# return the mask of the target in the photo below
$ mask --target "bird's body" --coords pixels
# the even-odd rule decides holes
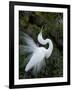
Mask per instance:
[[[44,59],[47,58],[49,58],[51,54],[53,49],[53,45],[51,40],[49,39],[44,40],[42,37],[42,31],[41,31],[38,36],[38,40],[40,44],[44,45],[48,43],[49,44],[49,48],[47,50],[46,48],[37,46],[34,41],[31,37],[24,33],[24,37],[23,35],[24,39],[24,40],[27,44],[27,46],[22,45],[24,46],[20,46],[21,53],[23,54],[23,51],[25,53],[26,52],[31,54],[31,55],[30,59],[25,68],[26,73],[27,72],[33,68],[34,73],[36,70],[37,72],[40,71],[40,70],[44,63]]]
[[[45,48],[41,47],[38,47],[33,54],[30,60],[26,66],[25,70],[26,72],[36,65],[37,67],[37,64],[41,63],[44,59],[45,57],[45,50],[46,52]],[[39,71],[39,70],[38,69],[38,71]]]

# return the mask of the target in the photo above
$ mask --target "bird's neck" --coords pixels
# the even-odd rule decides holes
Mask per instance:
[[[47,45],[48,42],[49,46],[47,50],[46,48],[46,55],[47,59],[51,54],[53,49],[53,44],[51,40],[50,39],[46,39],[45,41]]]
[[[47,39],[45,40],[46,44],[49,44],[49,48],[47,49],[52,48],[53,48],[53,44],[51,40],[49,39]]]

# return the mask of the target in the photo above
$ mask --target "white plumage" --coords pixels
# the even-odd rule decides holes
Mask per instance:
[[[22,34],[20,38],[24,40],[22,41],[25,41],[27,45],[20,45],[20,52],[21,54],[28,53],[32,56],[29,58],[29,62],[27,64],[25,68],[26,73],[27,72],[33,68],[34,73],[35,72],[39,72],[42,66],[44,65],[45,61],[44,62],[45,58],[51,57],[49,56],[51,55],[53,48],[53,44],[51,40],[50,39],[46,39],[44,40],[42,36],[42,29],[41,31],[38,35],[38,42],[43,45],[47,44],[48,43],[49,44],[49,48],[47,50],[46,48],[37,46],[32,38],[28,35],[22,32],[20,33]]]

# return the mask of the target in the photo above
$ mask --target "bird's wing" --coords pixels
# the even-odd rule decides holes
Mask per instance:
[[[34,67],[38,65],[39,66],[38,64],[42,62],[44,58],[44,53],[38,50],[36,50],[36,51],[32,56],[30,60],[26,66],[25,70],[26,72],[33,68]],[[39,67],[36,68],[39,69]]]
[[[20,52],[23,53],[23,52],[26,53],[33,53],[37,47],[37,46],[32,38],[28,35],[21,31],[20,32],[20,39],[23,43],[23,45],[20,45],[19,49],[20,47]],[[26,46],[25,44],[26,42]]]
[[[22,45],[19,46],[20,55],[24,55],[26,53],[27,54],[32,53],[36,50],[32,48],[33,47]]]
[[[27,45],[31,46],[32,47],[37,47],[37,46],[34,41],[30,36],[25,33],[21,31],[20,32],[20,38],[24,40],[23,41],[27,43]]]

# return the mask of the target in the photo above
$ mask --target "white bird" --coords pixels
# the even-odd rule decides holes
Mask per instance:
[[[47,59],[51,56],[53,49],[53,44],[51,40],[50,39],[46,39],[44,40],[42,36],[42,29],[38,35],[38,42],[43,45],[49,44],[49,48],[47,50],[46,48],[37,46],[32,38],[28,35],[22,32],[21,34],[23,34],[21,36],[21,40],[22,38],[24,42],[25,41],[27,45],[20,45],[20,52],[21,54],[30,53],[30,56],[28,57],[29,61],[26,66],[25,69],[26,73],[27,72],[32,69],[33,69],[34,74],[35,72],[39,72],[41,68],[44,64],[45,62],[45,58],[47,58]]]

